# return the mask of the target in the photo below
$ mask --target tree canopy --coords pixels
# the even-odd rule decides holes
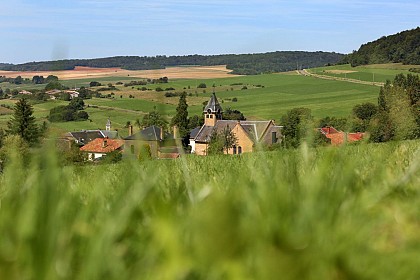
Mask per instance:
[[[143,117],[142,121],[137,124],[142,127],[157,126],[162,128],[165,129],[167,128],[168,123],[161,115],[158,111],[151,111]]]
[[[353,66],[384,63],[394,63],[413,64],[420,65],[420,26],[415,29],[409,30],[388,36],[384,36],[377,40],[361,45],[358,51],[355,51],[343,58],[342,63],[349,63]]]

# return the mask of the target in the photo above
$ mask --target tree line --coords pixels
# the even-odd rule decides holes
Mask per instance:
[[[15,65],[11,64],[0,64],[0,70],[15,71],[43,71],[66,70],[72,70],[77,66],[105,68],[118,67],[129,70],[139,70],[162,69],[169,66],[192,65],[208,66],[221,65],[227,65],[227,69],[231,69],[233,74],[242,74],[246,75],[289,71],[294,70],[298,67],[318,67],[339,62],[345,55],[333,52],[327,52],[281,51],[264,53],[248,54],[201,55],[171,56],[162,55],[149,57],[145,56],[122,56],[94,59],[76,59],[40,62],[33,62]]]
[[[384,36],[377,40],[361,45],[358,51],[353,51],[353,53],[346,55],[340,63],[347,64],[354,66],[373,64],[390,63],[401,63],[411,65],[420,65],[420,26],[414,29],[405,31],[389,36]]]

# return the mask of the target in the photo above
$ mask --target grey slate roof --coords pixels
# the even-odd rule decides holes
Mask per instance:
[[[273,125],[272,121],[240,121],[241,128],[243,128],[254,143],[261,142],[267,142],[271,141],[271,132],[274,131],[278,133],[278,137],[280,137],[281,127]],[[215,126],[209,126],[203,125],[197,135],[194,139],[197,142],[208,143],[213,132],[216,131],[219,133],[228,127],[232,129],[237,125],[238,121],[234,120],[220,120],[216,122]]]
[[[90,142],[98,138],[104,138],[104,135],[99,131],[101,130],[83,130],[85,131],[69,132],[70,136],[74,138],[77,142],[77,143],[81,145],[85,145]]]
[[[200,131],[201,129],[201,127],[198,127],[194,128],[194,129],[190,131],[190,139],[194,139]]]
[[[150,126],[132,135],[125,138],[123,139],[126,140],[134,140],[153,141],[160,141],[166,139],[168,139],[172,137],[172,135],[166,132],[164,134],[164,139],[160,139],[161,128],[156,126]]]
[[[209,126],[203,125],[201,129],[195,138],[195,141],[200,142],[204,142],[206,143],[210,141],[210,138],[213,132],[216,131],[219,133],[223,131],[224,129],[228,127],[232,130],[236,125],[238,121],[232,120],[219,120],[219,122],[218,120],[213,128],[213,126]]]
[[[118,131],[95,130],[94,130],[84,130],[80,131],[70,132],[65,135],[67,135],[73,138],[77,141],[77,143],[81,145],[85,145],[90,142],[98,138],[103,138],[107,137],[110,139],[119,139],[118,132]]]
[[[210,109],[212,113],[219,113],[223,112],[223,110],[221,106],[218,101],[216,96],[215,93],[213,93],[208,103],[204,109],[203,112],[207,113],[209,109]]]
[[[100,132],[105,136],[103,137],[108,137],[110,139],[115,139],[119,138],[118,131],[114,131],[100,130]]]

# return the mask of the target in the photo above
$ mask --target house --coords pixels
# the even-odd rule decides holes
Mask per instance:
[[[20,90],[18,94],[23,95],[32,95],[32,92],[25,90],[21,90],[21,92]]]
[[[85,145],[94,140],[98,138],[103,138],[107,137],[110,139],[119,139],[118,132],[119,131],[98,130],[84,130],[80,131],[70,132],[66,133],[63,137],[63,140],[70,141],[72,141],[81,146]]]
[[[69,94],[70,95],[70,99],[72,99],[78,97],[79,97],[79,92],[78,92],[74,90],[65,90],[64,92]]]
[[[325,127],[318,129],[320,133],[321,133],[331,140],[331,145],[336,146],[343,145],[341,144],[347,143],[345,142],[350,143],[362,140],[365,138],[366,134],[364,133],[359,132],[353,133],[348,133],[335,129],[334,127],[328,126],[329,127]]]
[[[120,138],[118,132],[119,131],[115,131],[111,130],[111,123],[110,119],[107,120],[106,129],[104,130],[84,130],[72,132],[68,132],[61,137],[61,140],[69,143],[66,145],[70,145],[73,142],[80,146],[83,146],[94,140],[98,138],[103,138],[107,137],[110,139],[118,139]]]
[[[229,154],[240,154],[254,151],[257,145],[264,145],[268,146],[273,144],[280,143],[282,138],[281,133],[282,126],[276,126],[273,120],[261,121],[248,121],[222,120],[223,110],[218,101],[214,92],[203,111],[205,119],[204,125],[200,128],[198,132],[193,131],[191,138],[190,144],[192,148],[192,153],[199,155],[207,155],[207,153],[211,137],[213,133],[221,133],[226,130],[231,131],[235,136],[237,141],[235,145],[226,152]]]
[[[50,99],[55,100],[57,95],[61,94],[62,91],[57,89],[52,89],[54,90],[46,91],[46,94],[50,96]]]
[[[144,145],[148,145],[150,148],[152,158],[157,158],[164,153],[160,148],[167,147],[176,147],[175,143],[174,138],[170,133],[166,132],[161,128],[153,125],[142,130],[134,134],[132,132],[132,126],[129,126],[129,137],[124,138],[125,146],[125,152],[128,154],[138,155]]]
[[[88,154],[88,160],[92,161],[95,160],[99,159],[108,154],[115,151],[122,151],[124,145],[124,141],[119,139],[110,139],[107,137],[103,138],[97,138],[80,148],[81,151],[89,153]]]

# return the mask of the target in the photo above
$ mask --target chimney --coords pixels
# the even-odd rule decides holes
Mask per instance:
[[[133,127],[134,126],[130,125],[128,127],[128,132],[129,136],[133,135]]]
[[[160,129],[160,140],[164,140],[164,130],[162,126]]]
[[[106,136],[103,140],[103,145],[102,146],[103,148],[107,147],[108,136],[107,138]]]

